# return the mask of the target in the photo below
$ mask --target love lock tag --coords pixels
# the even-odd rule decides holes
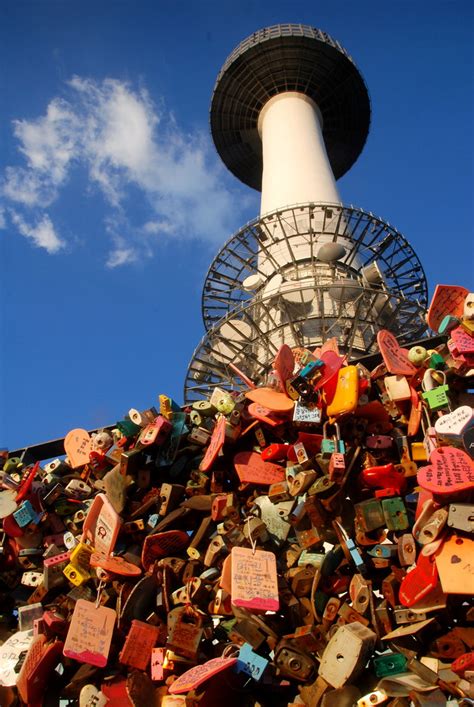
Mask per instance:
[[[122,576],[129,577],[136,577],[141,575],[142,571],[140,567],[129,562],[118,556],[107,556],[96,552],[91,555],[90,562],[91,567],[101,568],[108,572]]]
[[[188,535],[185,531],[177,530],[172,530],[147,536],[144,541],[142,552],[142,565],[147,572],[155,561],[167,557],[172,556],[177,552],[184,550],[189,543],[190,539]]]
[[[17,510],[17,504],[15,500],[16,496],[16,491],[12,490],[5,490],[0,492],[0,519],[7,518],[5,517],[9,516]]]
[[[116,613],[113,609],[102,606],[96,607],[95,603],[80,598],[76,603],[63,650],[63,654],[80,662],[102,667],[106,666],[116,618]]]
[[[461,438],[465,430],[473,423],[474,417],[473,409],[468,405],[463,405],[437,419],[434,426],[436,434],[441,438],[446,439],[457,439]]]
[[[402,376],[406,375],[410,376],[416,373],[416,367],[408,360],[408,350],[401,347],[395,337],[388,330],[380,330],[377,335],[377,341],[381,353],[388,371],[390,373]]]
[[[120,517],[114,509],[112,505],[104,494],[99,493],[94,499],[90,508],[84,521],[82,537],[82,542],[89,540],[97,552],[108,555],[113,551],[119,530],[122,522]]]
[[[435,556],[436,565],[438,570],[443,591],[449,594],[459,594],[474,595],[474,540],[469,538],[452,535],[442,546]]]
[[[69,431],[64,440],[64,448],[68,458],[70,466],[73,468],[83,466],[89,462],[89,456],[92,449],[92,441],[87,431],[83,429],[78,428]]]
[[[285,393],[279,392],[271,388],[264,387],[260,387],[245,393],[246,398],[263,406],[266,407],[273,412],[282,413],[289,413],[293,411],[294,403]]]
[[[121,663],[137,669],[146,671],[150,662],[152,650],[158,640],[160,633],[160,628],[135,619],[131,621],[131,626],[123,647],[119,655],[119,659]]]
[[[423,467],[418,471],[417,478],[419,485],[436,496],[449,497],[474,489],[474,463],[466,453],[456,448],[450,447],[435,448],[430,457],[430,465]]]
[[[214,428],[206,453],[199,466],[200,471],[206,472],[211,468],[223,446],[224,446],[226,429],[226,417],[221,414]]]
[[[427,320],[428,325],[433,331],[438,332],[439,326],[446,315],[452,315],[457,317],[461,317],[463,313],[464,301],[469,292],[466,288],[459,286],[441,285],[437,285],[428,311]]]
[[[233,547],[231,552],[232,562],[232,603],[236,606],[251,610],[272,611],[279,611],[279,596],[275,554],[271,552],[242,547]]]
[[[213,676],[223,671],[237,663],[237,658],[231,658],[219,657],[210,660],[200,665],[195,666],[189,669],[173,682],[169,689],[170,694],[178,694],[187,692],[193,690]]]
[[[292,376],[295,366],[295,359],[291,349],[287,344],[283,344],[278,351],[273,364],[274,369],[277,374],[280,384],[284,391],[286,380]]]
[[[234,466],[241,483],[250,483],[264,485],[268,485],[284,481],[286,477],[284,468],[276,464],[264,461],[259,453],[255,452],[240,452],[234,456]]]

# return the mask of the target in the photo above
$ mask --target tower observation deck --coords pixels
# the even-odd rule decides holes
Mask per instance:
[[[257,383],[270,369],[281,344],[312,349],[333,336],[350,359],[375,351],[377,330],[390,329],[403,345],[425,334],[424,314],[427,303],[427,285],[422,265],[408,242],[396,229],[373,214],[342,203],[335,181],[349,170],[363,149],[370,126],[370,102],[365,82],[347,52],[325,32],[304,25],[284,24],[262,29],[241,42],[225,62],[217,78],[211,102],[210,121],[215,147],[229,170],[245,184],[262,192],[260,215],[233,235],[215,256],[205,279],[202,298],[203,321],[207,331],[194,353],[185,382],[184,400],[189,403],[208,394],[213,387],[236,383],[232,363]]]

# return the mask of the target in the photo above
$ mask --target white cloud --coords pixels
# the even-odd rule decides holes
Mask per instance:
[[[1,206],[0,209],[0,229],[4,229],[6,228],[6,224],[5,211]]]
[[[32,240],[34,244],[38,247],[44,248],[49,254],[57,253],[60,249],[64,248],[65,244],[58,236],[48,215],[43,215],[37,223],[33,226],[28,224],[20,214],[12,210],[10,213],[13,224],[14,223],[21,235]]]
[[[28,209],[45,209],[58,199],[61,189],[65,189],[72,169],[78,165],[86,169],[90,187],[104,195],[104,218],[112,245],[106,265],[113,268],[152,255],[160,238],[195,238],[214,243],[223,242],[230,234],[236,218],[236,199],[223,182],[223,169],[210,146],[210,140],[201,134],[188,135],[180,131],[172,117],[154,104],[145,90],[135,91],[126,83],[109,78],[101,82],[75,77],[67,85],[67,98],[52,98],[45,115],[31,121],[21,120],[14,121],[14,132],[27,166],[10,166],[5,170],[2,191],[6,200]],[[28,227],[28,236],[52,253],[63,245],[47,215],[34,228]],[[143,199],[139,224],[132,196],[133,190],[138,190]],[[14,222],[21,234],[26,235],[25,228],[21,230],[18,219]],[[120,223],[120,228],[111,228],[111,222]],[[49,241],[46,233],[48,227],[51,237]]]

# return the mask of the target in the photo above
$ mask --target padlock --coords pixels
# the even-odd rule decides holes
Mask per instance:
[[[328,643],[321,658],[319,670],[319,675],[331,685],[336,688],[340,688],[347,683],[354,680],[364,667],[376,641],[376,634],[372,631],[358,622],[353,622],[340,627]]]
[[[334,423],[335,435],[331,438],[329,438],[327,433],[329,422],[325,422],[323,426],[323,438],[321,442],[321,454],[324,459],[330,459],[330,455],[336,452],[338,453],[345,454],[345,446],[344,441],[340,439],[340,431],[338,423]]]
[[[273,661],[280,674],[300,682],[306,682],[313,678],[316,673],[316,662],[308,653],[298,650],[292,642],[288,640],[282,640],[277,644]]]
[[[446,375],[443,371],[433,372],[433,369],[429,368],[425,373],[422,383],[422,397],[427,403],[431,411],[434,411],[449,408],[450,404],[448,396],[449,387],[446,383]]]
[[[181,655],[192,660],[196,659],[200,643],[204,634],[203,623],[203,615],[190,606],[188,607],[179,607],[171,611],[168,615],[168,635],[166,647]]]

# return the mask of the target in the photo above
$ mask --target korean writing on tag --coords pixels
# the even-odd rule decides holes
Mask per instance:
[[[211,467],[224,444],[225,438],[226,422],[226,418],[223,414],[219,419],[214,428],[208,448],[204,457],[200,464],[200,470],[204,472],[208,471]]]
[[[92,449],[92,442],[88,432],[86,430],[78,428],[70,431],[66,436],[64,442],[64,448],[72,468],[76,468],[84,465],[89,462],[89,456]]]
[[[285,480],[285,472],[284,468],[276,464],[264,461],[259,453],[255,452],[241,452],[234,456],[234,465],[239,478],[242,483],[251,483],[265,485],[269,485],[280,482]]]
[[[279,607],[279,597],[276,564],[276,558],[274,553],[257,549],[255,553],[251,548],[239,547],[233,547],[231,555],[232,561],[232,603],[236,606],[240,606],[248,609],[277,611]]]
[[[159,628],[138,620],[133,620],[123,648],[119,657],[121,663],[134,667],[140,670],[146,670],[151,658],[152,649],[157,641],[160,633]]]
[[[474,488],[474,464],[468,455],[461,450],[453,447],[443,447],[434,450],[430,457],[430,464],[420,469],[417,475],[418,483],[425,489],[435,494],[444,494],[448,495],[459,492],[466,491]]]
[[[113,609],[101,606],[96,608],[95,603],[80,598],[76,603],[63,651],[64,655],[80,662],[102,667],[106,666],[116,618],[116,613]]]
[[[228,658],[219,657],[210,660],[203,664],[195,666],[190,669],[183,674],[170,686],[169,691],[172,694],[179,694],[193,690],[209,678],[235,664],[238,660],[232,657]]]
[[[13,686],[17,683],[18,675],[14,669],[20,657],[21,653],[28,650],[33,638],[33,630],[17,632],[8,638],[0,648],[0,685],[8,687]]]
[[[408,359],[408,351],[400,346],[395,336],[386,330],[380,330],[377,335],[377,342],[385,364],[389,373],[400,375],[412,375],[416,372],[416,368]]]
[[[438,331],[440,323],[446,315],[462,316],[464,301],[469,292],[466,288],[459,286],[437,285],[428,311],[427,322],[432,330]]]

